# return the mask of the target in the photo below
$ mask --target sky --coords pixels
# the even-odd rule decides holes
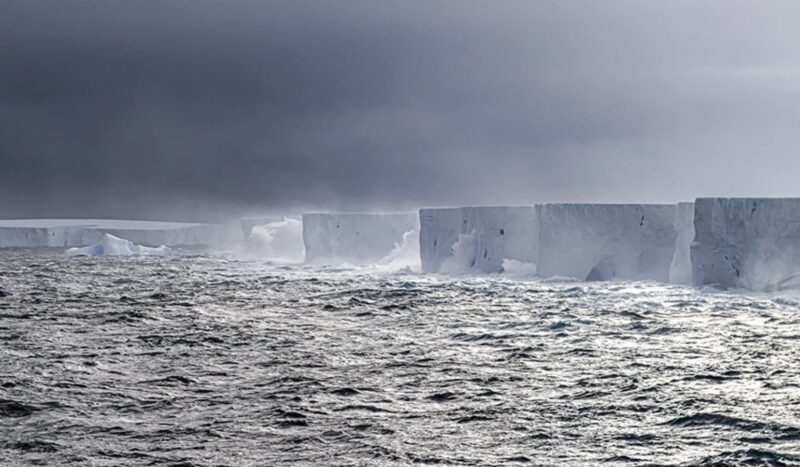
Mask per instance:
[[[0,4],[0,217],[101,217],[206,220],[249,214],[331,210],[339,211],[408,210],[424,206],[531,204],[541,202],[675,202],[702,196],[800,196],[800,2],[719,0],[615,1],[304,1],[60,1],[4,0]]]

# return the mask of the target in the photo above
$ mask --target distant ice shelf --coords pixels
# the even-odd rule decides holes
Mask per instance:
[[[403,243],[404,237],[408,232],[418,229],[418,217],[416,213],[307,213],[302,215],[302,231],[306,262],[313,264],[333,265],[346,263],[355,265],[372,264],[385,258]]]
[[[13,220],[0,220],[0,248],[17,247],[66,247],[87,245],[102,241],[105,233],[130,240],[135,243],[150,246],[208,245],[215,242],[219,234],[218,226],[211,224],[126,220],[92,219],[17,219]]]
[[[136,244],[126,239],[119,238],[110,234],[104,234],[102,240],[96,244],[84,247],[78,247],[70,248],[64,253],[68,256],[166,256],[172,252],[167,246],[153,247],[148,247]]]

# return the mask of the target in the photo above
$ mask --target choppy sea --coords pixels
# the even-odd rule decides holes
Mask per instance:
[[[183,251],[170,258],[99,257],[68,258],[59,250],[0,250],[0,464],[91,465],[512,465],[800,465],[800,301],[790,294],[770,295],[649,283],[596,283],[497,276],[453,277],[349,268],[331,269],[279,265],[229,254]]]

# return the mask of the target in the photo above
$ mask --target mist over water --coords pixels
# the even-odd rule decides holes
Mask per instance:
[[[0,352],[0,463],[172,465],[406,464],[503,465],[530,462],[544,465],[723,464],[786,465],[800,463],[800,403],[797,337],[800,333],[800,300],[791,294],[747,294],[643,282],[590,283],[526,278],[424,275],[388,269],[283,265],[231,255],[180,249],[170,258],[124,257],[69,258],[54,250],[4,250],[0,252]]]
[[[255,254],[274,261],[280,262],[297,263],[302,262],[304,258],[303,228],[301,219],[284,218],[280,220],[253,226],[246,243],[247,248]]]

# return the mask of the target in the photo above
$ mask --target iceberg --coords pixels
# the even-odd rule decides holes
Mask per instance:
[[[65,247],[85,245],[102,241],[105,234],[126,238],[138,244],[153,246],[164,245],[172,246],[187,245],[208,245],[213,243],[219,238],[219,227],[212,224],[147,221],[96,219],[16,219],[14,220],[0,220],[0,248],[15,247]]]
[[[375,264],[390,255],[398,246],[403,244],[405,234],[418,228],[418,216],[414,213],[307,213],[302,215],[302,230],[305,253],[305,261],[310,264],[333,265],[346,263],[356,265]]]
[[[583,280],[605,280],[618,279],[668,281],[670,277],[670,266],[673,260],[677,235],[675,229],[676,205],[638,204],[543,204],[535,206],[539,225],[539,253],[537,267],[537,274],[544,277],[558,276],[575,278]]]
[[[730,198],[698,198],[695,202],[694,226],[696,231],[695,240],[691,247],[691,263],[695,285],[718,284],[727,287],[738,287],[758,291],[774,291],[797,286],[797,280],[800,275],[800,199]]]
[[[164,256],[172,252],[168,247],[164,246],[153,248],[137,245],[128,240],[120,238],[110,234],[104,234],[102,240],[96,244],[84,247],[69,248],[65,253],[68,256],[130,256],[134,255],[151,256]]]
[[[496,273],[504,271],[504,262],[518,268],[523,264],[531,265],[536,263],[538,254],[538,225],[535,208],[531,206],[481,206],[477,207],[443,208],[425,208],[419,210],[420,228],[420,255],[423,272],[443,272],[452,273],[473,271],[487,273]]]

